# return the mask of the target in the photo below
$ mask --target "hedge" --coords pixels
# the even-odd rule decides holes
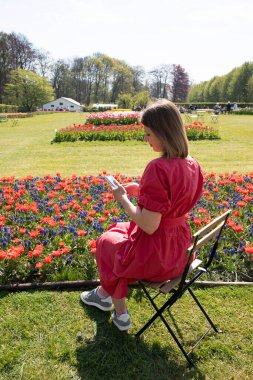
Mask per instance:
[[[197,108],[201,109],[201,108],[205,109],[204,108],[214,109],[212,108],[218,103],[216,102],[191,102],[177,103],[177,102],[174,104],[180,105],[187,108],[191,105],[197,106]],[[253,103],[237,103],[239,109],[240,108],[253,107]],[[226,107],[227,103],[228,102],[219,102],[220,106],[222,107]],[[231,102],[232,106],[234,102]]]
[[[16,113],[18,110],[18,106],[14,105],[12,105],[0,104],[0,113],[14,113],[12,112]]]

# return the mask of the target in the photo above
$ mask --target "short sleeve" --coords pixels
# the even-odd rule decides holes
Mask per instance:
[[[158,165],[156,160],[149,163],[144,172],[140,183],[138,201],[138,205],[141,207],[154,212],[158,212],[162,214],[166,213],[170,207],[169,191],[168,180],[166,175],[162,167]]]

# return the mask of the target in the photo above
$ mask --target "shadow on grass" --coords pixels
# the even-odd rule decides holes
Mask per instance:
[[[0,299],[1,299],[9,295],[9,292],[7,291],[0,291]]]
[[[83,380],[112,380],[116,379],[127,380],[149,380],[153,379],[162,380],[189,379],[204,380],[205,376],[197,369],[191,371],[186,363],[183,365],[179,364],[182,360],[181,353],[175,350],[168,345],[164,349],[157,343],[147,343],[140,339],[136,339],[132,332],[120,332],[110,319],[110,313],[100,311],[95,308],[82,305],[86,314],[90,320],[90,325],[86,328],[94,332],[88,335],[84,332],[80,333],[79,340],[79,346],[76,351],[78,376]]]

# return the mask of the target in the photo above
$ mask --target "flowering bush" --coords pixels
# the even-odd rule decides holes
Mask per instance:
[[[97,176],[87,176],[79,177],[74,175],[70,178],[64,178],[58,173],[53,177],[48,175],[43,178],[28,176],[24,178],[5,177],[0,179],[0,283],[6,283],[44,280],[91,279],[97,278],[96,267],[93,254],[96,248],[95,240],[110,224],[121,221],[126,221],[127,217],[122,208],[116,203],[104,177],[106,171]],[[252,265],[253,253],[252,235],[253,231],[253,174],[238,175],[236,173],[217,176],[214,174],[206,175],[203,196],[194,209],[186,217],[190,223],[193,232],[227,209],[232,208],[232,214],[224,231],[218,253],[214,265],[219,276],[229,279],[250,279],[253,275]],[[135,178],[117,174],[114,176],[120,181],[139,181],[141,177]]]
[[[56,130],[56,134],[52,142],[72,141],[94,141],[98,140],[103,141],[116,140],[120,141],[133,140],[143,141],[144,137],[144,132],[143,125],[139,122],[138,122],[127,125],[112,124],[108,125],[103,124],[96,127],[94,124],[81,124],[77,125],[75,124],[72,126],[64,128],[60,130]],[[218,139],[218,130],[211,127],[205,126],[201,122],[197,122],[185,126],[187,134],[189,140],[214,139]]]

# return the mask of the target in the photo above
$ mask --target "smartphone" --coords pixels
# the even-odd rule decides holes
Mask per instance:
[[[118,188],[118,187],[114,182],[115,178],[111,175],[105,177],[108,182],[114,190]]]

